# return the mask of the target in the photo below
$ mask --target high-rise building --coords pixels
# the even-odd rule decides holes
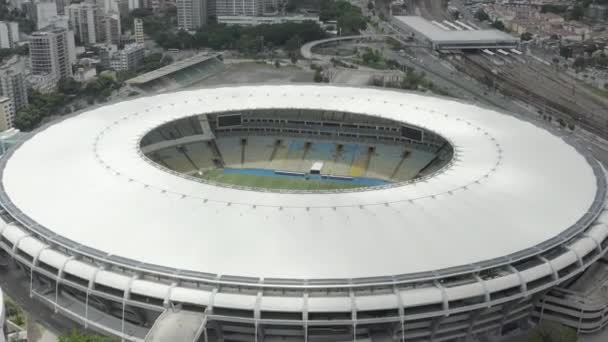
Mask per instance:
[[[128,7],[129,11],[131,11],[135,9],[137,9],[141,7],[141,0],[128,0]]]
[[[143,20],[140,18],[135,18],[134,21],[134,29],[135,43],[143,45],[145,42],[143,24]]]
[[[65,7],[69,4],[69,0],[55,0],[57,14],[62,16],[66,14],[65,11]]]
[[[211,13],[218,17],[221,16],[259,16],[263,15],[264,11],[264,0],[215,0],[215,12]]]
[[[178,27],[187,30],[195,30],[207,24],[207,0],[177,0],[176,4],[177,6],[177,11]]]
[[[45,0],[44,1],[30,2],[26,3],[27,9],[29,13],[30,18],[36,23],[36,29],[40,30],[49,25],[50,19],[58,15],[57,6],[56,1]]]
[[[14,48],[16,44],[19,40],[19,27],[17,22],[8,22],[0,21],[0,48]]]
[[[144,46],[137,44],[130,44],[125,46],[122,50],[114,51],[108,60],[108,67],[116,71],[120,71],[131,70],[142,64],[144,56]]]
[[[15,115],[15,111],[11,100],[7,97],[2,96],[0,99],[0,131],[4,131],[13,127],[13,123]],[[0,335],[2,335],[3,333],[1,324],[0,327]],[[0,336],[0,340],[2,337]]]
[[[54,75],[57,81],[63,78],[68,78],[72,76],[70,44],[68,35],[69,31],[64,28],[52,27],[47,27],[46,29],[39,31],[33,33],[30,38],[30,52],[31,70],[32,74],[42,75],[47,74]]]
[[[97,7],[95,4],[85,3],[80,3],[71,5],[67,7],[70,24],[70,28],[74,31],[77,43],[84,45],[90,45],[98,43],[98,35],[97,33],[99,29],[100,15]]]
[[[15,112],[20,110],[28,105],[27,90],[24,73],[25,73],[25,61],[21,58],[14,56],[5,63],[0,66],[0,95],[8,98],[11,100],[13,108],[13,116]]]
[[[102,15],[98,18],[99,21],[97,26],[99,29],[97,33],[97,42],[100,43],[112,44],[119,45],[121,37],[121,25],[120,16],[118,12],[109,12]]]
[[[119,10],[119,5],[117,1],[113,0],[89,0],[90,3],[92,3],[96,4],[98,8],[101,13],[118,12]]]

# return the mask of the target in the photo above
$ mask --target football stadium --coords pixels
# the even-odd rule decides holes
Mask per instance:
[[[250,85],[203,89],[136,98],[91,109],[40,128],[10,150],[0,159],[0,257],[11,261],[13,272],[20,272],[33,297],[86,328],[131,341],[465,341],[484,336],[501,337],[533,324],[542,298],[551,291],[580,279],[585,270],[603,257],[608,246],[605,168],[565,133],[513,115],[446,98],[379,89],[310,85]],[[582,325],[604,325],[604,314],[577,322]],[[557,315],[557,310],[542,306],[541,315]]]

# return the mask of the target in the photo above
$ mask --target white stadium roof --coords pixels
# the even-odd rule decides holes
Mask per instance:
[[[39,132],[13,152],[4,169],[2,183],[12,203],[25,215],[50,231],[80,244],[117,256],[155,265],[199,272],[253,277],[309,279],[374,277],[437,270],[497,258],[526,249],[555,237],[573,225],[587,213],[595,199],[597,188],[594,171],[585,157],[559,137],[528,122],[469,104],[397,91],[309,85],[260,86],[261,85],[187,91],[135,99],[98,108],[67,119]],[[454,144],[456,160],[445,171],[422,181],[386,188],[330,193],[281,193],[233,189],[196,182],[164,171],[145,160],[139,149],[139,140],[150,130],[166,122],[196,114],[256,108],[295,108],[353,112],[399,120],[437,132]]]

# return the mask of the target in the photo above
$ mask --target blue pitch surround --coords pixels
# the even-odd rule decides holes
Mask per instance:
[[[393,182],[373,178],[357,177],[348,178],[350,177],[334,177],[326,175],[314,175],[308,174],[302,175],[294,173],[278,173],[273,170],[250,168],[237,169],[231,168],[225,168],[223,171],[224,174],[236,174],[267,177],[297,179],[307,179],[316,181],[340,183],[344,183],[363,186],[376,186],[390,184]]]

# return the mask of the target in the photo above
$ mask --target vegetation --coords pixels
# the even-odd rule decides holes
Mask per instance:
[[[165,30],[152,35],[156,42],[164,48],[186,49],[208,47],[216,50],[229,49],[236,49],[245,54],[256,54],[262,52],[266,49],[281,47],[289,51],[295,51],[303,44],[310,41],[321,39],[326,37],[325,33],[317,23],[311,21],[302,23],[286,23],[271,25],[267,24],[247,27],[241,26],[229,26],[221,24],[211,24],[197,31],[193,34],[183,31],[173,32]]]
[[[8,21],[17,22],[19,26],[20,31],[29,34],[35,30],[35,23],[31,20],[27,18],[25,12],[19,9],[8,9],[8,2],[0,2],[0,21]]]
[[[344,189],[362,187],[360,184],[337,181],[322,180],[314,178],[296,177],[282,177],[259,175],[239,173],[226,173],[221,169],[208,171],[199,177],[203,179],[225,184],[258,188],[271,189],[306,190],[325,190]]]
[[[493,27],[497,29],[502,31],[506,31],[507,30],[503,22],[499,20],[495,20],[492,24],[492,28]]]
[[[94,335],[83,334],[74,330],[72,333],[64,335],[59,338],[59,342],[113,342],[117,340],[109,337]]]
[[[550,321],[542,321],[534,330],[529,342],[573,342],[577,341],[577,335],[575,330],[569,327],[567,327],[559,323]]]
[[[485,21],[490,20],[490,18],[489,16],[482,8],[478,9],[474,15],[477,20],[481,21]]]
[[[26,317],[22,309],[11,299],[7,297],[4,297],[4,301],[6,310],[6,315],[7,319],[21,328],[25,328],[27,322]]]
[[[426,78],[425,71],[418,72],[413,68],[401,64],[394,60],[385,60],[386,66],[392,69],[398,69],[405,72],[405,76],[401,77],[394,77],[388,80],[384,79],[375,79],[373,85],[408,90],[422,91],[429,90],[436,94],[444,96],[451,96],[448,92],[437,86],[431,81]]]
[[[29,99],[29,106],[21,111],[17,112],[14,124],[20,130],[28,131],[33,129],[42,122],[42,120],[57,113],[61,107],[65,104],[66,97],[61,93],[42,94],[34,90],[28,97]]]
[[[5,60],[15,55],[26,56],[29,54],[29,46],[25,45],[21,46],[18,46],[14,48],[6,48],[0,49],[0,60],[4,61]]]
[[[529,41],[533,39],[533,34],[529,32],[525,32],[521,34],[520,39],[523,41]]]
[[[16,113],[15,125],[19,130],[28,131],[34,129],[44,120],[55,115],[61,115],[69,113],[69,109],[64,109],[68,104],[74,101],[85,101],[89,104],[106,101],[111,96],[112,92],[120,87],[120,84],[110,76],[101,75],[96,80],[83,84],[72,79],[62,80],[58,86],[58,91],[47,94],[43,94],[34,90],[28,97],[30,106]]]
[[[364,30],[367,25],[367,21],[360,8],[344,0],[323,0],[320,5],[320,21],[337,21],[338,27],[341,35],[359,34],[359,30]]]

